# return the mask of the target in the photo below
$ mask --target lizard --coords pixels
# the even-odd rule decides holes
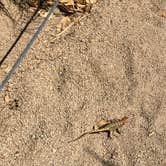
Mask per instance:
[[[68,143],[73,142],[77,140],[78,140],[84,136],[88,134],[93,134],[102,132],[106,132],[108,133],[108,137],[111,137],[111,132],[115,132],[114,131],[118,133],[119,135],[120,133],[119,128],[120,128],[127,123],[128,119],[127,115],[126,117],[125,115],[124,117],[120,119],[116,119],[107,121],[104,121],[103,124],[100,124],[97,129],[93,129],[92,131],[85,132],[78,137],[68,142]]]

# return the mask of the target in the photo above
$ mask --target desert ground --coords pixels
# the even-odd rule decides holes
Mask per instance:
[[[166,18],[160,13],[166,10],[166,4],[165,0],[139,0],[135,1],[125,0],[99,0],[93,7],[90,13],[78,21],[59,37],[56,37],[55,27],[58,23],[59,18],[55,15],[53,15],[17,70],[15,72],[9,82],[0,93],[0,166],[166,166]],[[91,130],[96,123],[102,119],[119,119],[125,116],[129,118],[127,123],[120,129],[121,133],[119,136],[113,136],[110,140],[105,133],[88,135],[74,142],[67,143],[84,132]],[[15,27],[9,18],[0,11],[0,58],[4,55],[17,36],[25,21],[23,16]],[[4,77],[27,43],[43,18],[40,17],[35,19],[3,65],[0,70],[0,80],[2,81]],[[13,7],[7,6],[11,14]],[[19,16],[15,14],[16,20]]]

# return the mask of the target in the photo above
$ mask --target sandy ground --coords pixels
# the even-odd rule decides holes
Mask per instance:
[[[160,11],[163,7],[164,1],[154,0],[140,0],[136,1],[122,0],[115,0],[109,1],[105,0],[95,5],[89,15],[71,27],[67,34],[57,39],[55,37],[55,27],[57,18],[54,16],[49,22],[6,87],[0,94],[0,166],[101,166],[166,166],[166,67],[166,19],[159,16]],[[128,115],[130,121],[121,129],[122,135],[108,139],[105,133],[87,136],[70,144],[66,142],[91,129],[96,122],[103,118],[112,119],[117,118],[121,118]],[[2,57],[17,36],[17,32],[14,31],[11,21],[1,13],[0,16],[0,56]],[[14,50],[5,65],[10,66],[15,60],[31,36],[36,25],[32,24],[29,31],[24,35],[19,45]],[[5,71],[1,70],[1,80]]]

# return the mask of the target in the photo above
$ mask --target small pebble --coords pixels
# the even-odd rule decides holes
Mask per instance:
[[[10,102],[10,98],[7,94],[4,98],[5,103],[9,104],[8,103]]]

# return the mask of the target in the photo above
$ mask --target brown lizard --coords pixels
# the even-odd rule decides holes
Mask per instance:
[[[108,121],[105,121],[102,125],[98,126],[98,128],[94,130],[86,132],[81,135],[73,140],[69,141],[70,142],[68,143],[73,142],[79,139],[88,134],[93,134],[102,132],[106,132],[108,133],[108,137],[111,137],[110,133],[111,135],[111,131],[112,132],[116,131],[119,135],[120,133],[119,128],[121,128],[126,122],[127,124],[128,117],[125,116],[121,119],[116,119]]]

